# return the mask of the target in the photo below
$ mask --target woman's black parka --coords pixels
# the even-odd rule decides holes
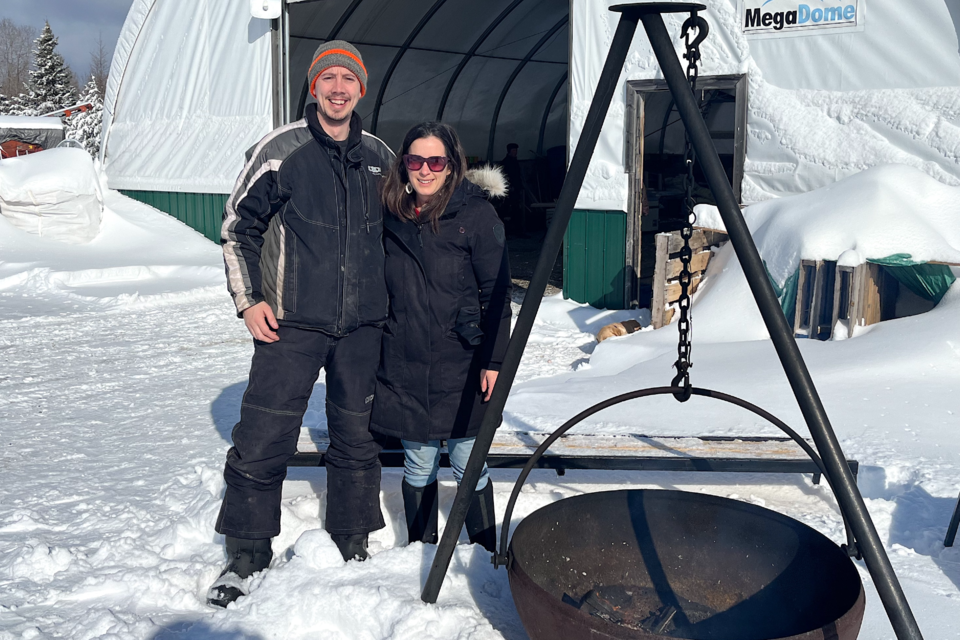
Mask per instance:
[[[487,200],[485,191],[466,179],[456,188],[435,232],[429,223],[421,224],[403,220],[389,213],[384,216],[385,275],[389,299],[389,314],[384,330],[371,429],[383,434],[417,442],[476,436],[485,411],[480,384],[480,369],[499,370],[509,337],[511,312],[510,303],[511,284],[503,224]]]

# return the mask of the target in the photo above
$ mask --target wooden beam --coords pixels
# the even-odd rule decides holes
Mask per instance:
[[[671,238],[671,233],[660,233],[655,236],[655,266],[652,284],[651,321],[652,326],[657,329],[669,323],[670,320],[664,321],[664,310],[666,305],[665,290],[667,283],[666,270],[669,252],[668,248]]]
[[[672,303],[678,300],[682,292],[682,288],[679,282],[669,282],[665,288],[665,299],[667,303]],[[696,291],[701,280],[701,275],[695,275],[692,279],[689,288],[688,293],[692,295]]]
[[[710,246],[716,245],[727,240],[727,234],[720,232],[711,230],[695,229],[690,241],[691,249],[696,252]],[[678,231],[670,233],[670,242],[668,252],[672,254],[679,252],[683,245],[683,239]]]
[[[868,262],[865,266],[860,306],[862,311],[862,324],[866,326],[880,322],[882,310],[880,295],[880,265]]]
[[[690,268],[691,273],[701,273],[705,271],[713,252],[708,249],[694,254],[691,259]],[[682,263],[679,258],[675,258],[668,261],[666,269],[666,279],[671,280],[678,277],[682,269]]]

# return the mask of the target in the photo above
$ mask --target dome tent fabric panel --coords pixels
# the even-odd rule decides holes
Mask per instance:
[[[228,0],[201,0],[188,4],[164,0],[137,0],[132,6],[122,31],[112,65],[105,103],[105,140],[101,158],[110,188],[200,193],[228,193],[242,167],[244,152],[272,128],[270,21],[253,19],[246,8]]]
[[[920,0],[908,4],[895,0],[858,0],[865,13],[861,31],[841,33],[820,32],[796,37],[753,38],[743,35],[739,0],[705,0],[711,32],[702,46],[701,75],[747,74],[747,138],[742,197],[745,204],[812,190],[873,166],[897,162],[917,167],[945,184],[960,185],[960,166],[957,162],[960,134],[960,59],[957,34],[960,8],[955,0]],[[576,144],[619,16],[606,9],[618,0],[572,0],[571,15],[572,24],[570,153]],[[624,120],[626,93],[625,86],[615,96],[577,204],[581,208],[627,210],[628,174],[624,162]],[[642,27],[636,34],[620,82],[662,78]],[[684,15],[665,16],[665,23],[680,56],[682,46],[679,35]]]

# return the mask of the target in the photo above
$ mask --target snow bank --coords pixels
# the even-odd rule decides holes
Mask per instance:
[[[62,148],[0,161],[0,214],[18,229],[49,239],[72,244],[88,243],[98,235],[103,206],[98,177],[91,158],[83,149]]]
[[[769,272],[780,285],[797,270],[800,258],[837,261],[847,250],[859,253],[859,261],[876,260],[900,253],[909,254],[912,261],[960,263],[960,187],[947,186],[914,167],[894,164],[871,168],[827,186],[810,192],[751,205],[742,212]],[[699,226],[720,230],[726,230],[717,208],[710,205],[697,205],[696,212]],[[856,264],[857,255],[844,255],[844,263]]]
[[[99,235],[84,244],[67,244],[51,238],[45,233],[41,236],[21,230],[10,217],[0,215],[0,298],[5,304],[3,318],[32,317],[139,306],[161,306],[191,299],[214,299],[226,296],[221,252],[218,246],[174,218],[113,191],[106,191]],[[75,188],[68,177],[60,175],[50,183],[62,190]],[[77,149],[54,150],[78,153],[90,162],[85,152]],[[44,151],[34,156],[48,156],[55,151]]]

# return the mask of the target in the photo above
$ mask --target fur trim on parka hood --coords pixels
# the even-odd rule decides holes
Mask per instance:
[[[487,198],[500,197],[505,197],[508,191],[508,186],[506,178],[502,170],[499,166],[491,165],[485,165],[469,170],[465,173],[465,179],[480,187],[484,191]]]

